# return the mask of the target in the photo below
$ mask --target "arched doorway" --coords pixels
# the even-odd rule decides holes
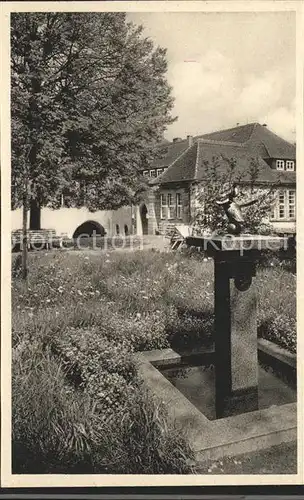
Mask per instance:
[[[147,205],[143,204],[140,209],[140,214],[142,226],[142,229],[143,235],[147,235],[148,233],[148,219],[147,215],[148,211],[146,206]]]
[[[78,226],[73,235],[73,239],[75,239],[79,237],[84,238],[92,237],[94,234],[100,236],[105,236],[106,232],[103,226],[97,222],[93,221],[87,221],[82,224]]]

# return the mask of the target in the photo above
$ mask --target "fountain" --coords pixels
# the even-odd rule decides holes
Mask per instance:
[[[234,201],[238,193],[235,185],[230,190],[224,192],[216,203],[222,206],[229,221],[227,236],[197,237],[190,237],[186,239],[187,245],[200,247],[214,259],[215,355],[216,381],[215,387],[216,399],[216,414],[217,418],[258,410],[258,366],[257,333],[257,292],[254,280],[256,272],[256,263],[261,252],[267,249],[278,250],[284,247],[286,240],[282,237],[243,234],[244,220],[241,208],[256,203],[257,198],[241,204]]]
[[[212,257],[214,262],[214,299],[215,331],[214,346],[206,347],[193,354],[178,353],[171,349],[148,351],[138,355],[140,373],[145,383],[161,400],[166,401],[169,415],[182,430],[194,452],[198,461],[245,453],[296,440],[297,432],[296,392],[296,357],[264,339],[257,339],[257,289],[255,281],[257,262],[263,250],[280,250],[288,242],[283,237],[246,234],[244,219],[241,209],[245,204],[238,204],[235,199],[237,193],[234,187],[216,202],[222,206],[228,218],[228,231],[227,235],[199,236],[189,236],[184,239],[189,247],[198,247]],[[293,384],[285,384],[280,372],[288,373]],[[246,206],[253,204],[257,200],[251,200]],[[213,365],[215,370],[207,370]],[[184,371],[184,376],[177,375]]]

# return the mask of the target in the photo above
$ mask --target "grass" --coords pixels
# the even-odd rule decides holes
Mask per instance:
[[[165,348],[187,349],[211,342],[213,334],[213,263],[196,256],[148,251],[142,252],[81,253],[58,251],[30,253],[30,272],[27,286],[20,280],[18,258],[14,255],[12,296],[13,312],[13,439],[14,472],[23,473],[74,473],[81,472],[104,473],[188,473],[193,471],[190,465],[192,456],[183,437],[167,422],[166,409],[142,389],[132,357],[134,351]],[[296,283],[295,276],[277,265],[258,272],[259,307],[258,322],[259,334],[295,352]]]
[[[195,347],[211,339],[213,326],[213,263],[195,256],[191,258],[178,254],[164,254],[148,251],[139,251],[131,253],[118,253],[82,255],[71,252],[31,253],[31,267],[28,288],[17,278],[13,285],[13,320],[14,344],[27,332],[46,339],[59,329],[97,327],[106,335],[111,329],[111,335],[131,343],[135,350],[139,350],[166,347],[169,343],[174,347]],[[294,275],[278,266],[260,270],[256,278],[259,298],[258,321],[259,335],[275,341],[295,353],[296,347],[296,280]],[[285,293],[276,293],[281,289]]]

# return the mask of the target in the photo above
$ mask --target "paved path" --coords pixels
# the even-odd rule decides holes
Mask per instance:
[[[227,457],[217,461],[207,463],[196,472],[199,474],[233,474],[237,475],[242,474],[297,474],[297,444],[293,442],[290,443],[286,443],[263,450],[237,456],[233,457]]]

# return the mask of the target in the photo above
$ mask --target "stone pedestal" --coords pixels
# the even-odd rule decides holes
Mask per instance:
[[[215,256],[214,273],[215,337],[216,394],[216,416],[219,418],[258,409],[258,371],[257,348],[257,307],[256,288],[254,283],[255,269],[254,261],[249,258],[237,258],[233,255],[222,252]]]
[[[186,239],[187,246],[199,246],[214,258],[214,291],[215,325],[216,411],[216,417],[220,418],[256,410],[258,409],[258,369],[257,346],[257,292],[255,282],[255,264],[261,250],[266,249],[276,250],[283,247],[285,243],[284,237],[248,236],[205,238],[191,237]]]

